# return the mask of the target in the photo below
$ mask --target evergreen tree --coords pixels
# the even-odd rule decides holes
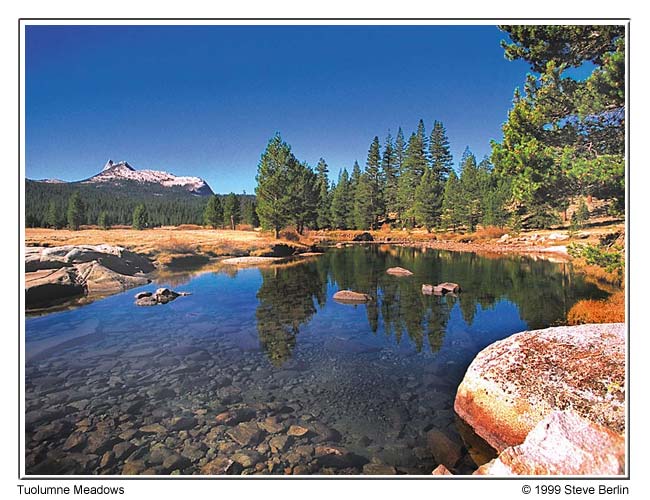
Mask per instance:
[[[481,209],[482,213],[481,222],[484,226],[495,226],[502,227],[506,225],[510,216],[506,206],[511,197],[510,179],[500,177],[493,171],[492,166],[488,159],[484,159],[479,165],[479,169],[482,194]]]
[[[451,229],[455,232],[458,225],[462,224],[463,215],[463,211],[461,207],[463,206],[463,201],[461,197],[460,187],[460,183],[455,171],[451,169],[446,182],[443,194],[442,209],[442,220],[443,226],[447,229]]]
[[[350,191],[350,182],[348,173],[346,169],[344,169],[339,175],[337,183],[332,190],[331,217],[331,224],[333,228],[340,229],[348,229],[348,225],[349,215],[351,211],[350,200],[351,200]]]
[[[235,193],[231,193],[227,195],[224,201],[223,208],[223,220],[224,224],[234,230],[236,229],[236,225],[240,222],[241,217],[240,206],[240,202],[238,197]]]
[[[369,148],[365,171],[366,179],[369,191],[369,210],[372,215],[371,228],[384,214],[384,202],[383,195],[384,179],[381,167],[381,160],[379,138],[375,136]]]
[[[111,224],[110,218],[107,211],[106,210],[102,210],[99,215],[98,220],[98,226],[102,229],[107,230],[110,228]]]
[[[482,197],[481,182],[481,175],[475,157],[467,147],[461,160],[461,170],[459,187],[460,191],[460,206],[462,222],[470,232],[474,232],[481,217],[481,201]]]
[[[68,203],[67,216],[67,220],[69,228],[73,230],[78,230],[81,224],[85,219],[85,207],[83,201],[82,201],[78,191],[75,191],[70,198]]]
[[[401,127],[399,127],[395,142],[395,158],[398,175],[401,173],[406,151],[406,144],[403,132]]]
[[[242,212],[243,213],[242,217],[244,222],[254,228],[259,227],[259,219],[256,212],[257,206],[256,202],[253,199],[245,203]]]
[[[215,195],[211,196],[206,205],[203,216],[204,220],[204,224],[213,228],[213,229],[218,227],[223,226],[223,209],[220,198]]]
[[[438,181],[432,169],[427,169],[415,191],[414,196],[414,215],[417,223],[423,226],[430,232],[432,228],[439,224],[442,210],[442,192],[441,185]]]
[[[140,204],[136,206],[133,212],[132,227],[137,230],[141,230],[149,226],[149,222],[148,213],[146,208],[144,204]]]
[[[356,187],[353,207],[354,227],[361,230],[371,229],[376,218],[373,206],[373,181],[366,171],[360,177]]]
[[[493,143],[492,161],[499,176],[511,180],[513,205],[520,212],[529,214],[527,225],[543,227],[557,219],[557,213],[567,209],[570,199],[585,194],[612,200],[621,207],[625,202],[625,31],[623,26],[564,26],[546,25],[542,26],[501,26],[510,36],[512,43],[502,42],[507,59],[524,59],[538,75],[528,75],[522,94],[516,92],[507,122],[503,126],[502,143]],[[593,67],[591,75],[578,81],[565,73],[568,68],[580,66],[588,61]]]
[[[402,222],[410,227],[414,224],[413,196],[415,191],[428,167],[426,157],[425,144],[423,140],[423,135],[424,131],[422,121],[420,121],[417,133],[413,133],[410,137],[400,175],[398,186],[398,200]]]
[[[354,212],[354,207],[357,194],[357,189],[359,185],[361,176],[361,169],[357,161],[355,160],[349,182],[348,187],[348,212],[347,216],[346,227],[351,229],[356,227],[356,220]]]
[[[276,134],[269,142],[258,165],[256,193],[258,206],[257,211],[262,227],[274,230],[275,237],[279,238],[279,232],[291,219],[291,181],[298,167],[298,162],[291,151],[291,147],[283,141],[280,135]]]
[[[51,200],[49,203],[46,216],[45,221],[46,226],[51,228],[58,229],[62,228],[61,220],[57,206],[54,200]]]
[[[387,214],[391,212],[398,212],[398,206],[397,200],[398,190],[399,167],[396,148],[393,143],[390,131],[386,138],[382,159],[381,167],[384,180],[384,195],[385,209]]]
[[[444,182],[452,167],[453,163],[453,158],[450,151],[449,143],[444,126],[441,121],[434,121],[433,127],[429,143],[429,153],[433,175],[434,179],[439,182]]]
[[[318,195],[317,218],[317,225],[319,229],[330,227],[331,211],[331,194],[329,189],[328,166],[324,159],[320,158],[316,168]]]
[[[307,164],[302,163],[296,171],[292,180],[290,189],[292,194],[291,209],[291,221],[296,225],[296,229],[299,234],[303,234],[305,227],[315,226],[316,222],[319,193],[316,175]]]

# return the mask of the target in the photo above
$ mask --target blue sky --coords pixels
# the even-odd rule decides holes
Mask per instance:
[[[407,138],[422,117],[429,133],[434,120],[441,120],[446,126],[456,164],[467,145],[479,158],[490,152],[490,139],[499,139],[515,87],[522,84],[529,69],[527,63],[506,61],[499,43],[506,35],[493,26],[30,26],[26,27],[26,177],[83,180],[99,171],[108,159],[129,161],[134,167],[164,170],[177,174],[204,177],[216,192],[254,192],[257,163],[270,137],[278,130],[299,158],[314,166],[322,155],[328,163],[332,179],[343,166],[350,169],[356,159],[363,166],[371,139],[377,134],[383,142],[389,128],[394,136],[401,125]]]

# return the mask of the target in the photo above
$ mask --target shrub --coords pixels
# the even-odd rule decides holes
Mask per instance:
[[[625,295],[623,291],[619,291],[612,295],[607,300],[582,300],[577,302],[570,310],[567,317],[568,324],[571,325],[591,323],[600,323],[625,322]]]
[[[609,273],[613,273],[617,275],[620,281],[622,280],[624,271],[624,257],[621,248],[613,247],[613,251],[594,245],[583,245],[571,244],[568,248],[569,254],[573,257],[583,258],[588,265],[594,265],[602,268]]]
[[[280,231],[280,238],[284,239],[288,241],[296,242],[300,241],[300,236],[295,229],[287,228]]]

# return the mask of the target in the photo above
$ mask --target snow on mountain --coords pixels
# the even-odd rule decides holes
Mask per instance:
[[[202,179],[198,177],[186,176],[176,176],[168,172],[152,170],[136,170],[124,160],[116,163],[109,159],[100,173],[82,182],[85,183],[92,183],[113,182],[121,180],[129,180],[144,183],[152,183],[159,184],[166,187],[179,186],[184,187],[194,194],[201,195],[211,195],[213,192],[209,185]]]
[[[39,182],[53,184],[60,184],[65,183],[67,182],[59,179],[54,179],[56,178],[52,179],[41,179],[36,181]]]

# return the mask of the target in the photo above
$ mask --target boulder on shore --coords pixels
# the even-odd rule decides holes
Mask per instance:
[[[410,271],[401,267],[393,267],[388,269],[387,269],[386,273],[390,275],[399,276],[410,276],[414,274]]]
[[[149,283],[151,281],[144,275],[154,270],[154,266],[144,257],[120,247],[105,245],[68,245],[49,248],[41,247],[27,247],[25,256],[26,302],[27,307],[46,307],[62,300],[84,295],[93,296],[105,296]]]
[[[363,232],[354,236],[353,241],[358,242],[373,242],[374,240],[373,236],[368,232]]]
[[[458,389],[454,406],[456,413],[472,427],[474,431],[498,451],[521,444],[532,429],[553,411],[571,409],[580,416],[605,427],[618,434],[625,431],[625,325],[621,323],[557,327],[518,333],[492,344],[479,353],[469,367]]]
[[[353,304],[364,303],[372,301],[372,297],[364,293],[356,292],[348,290],[342,290],[334,293],[333,299],[341,303],[348,304]]]
[[[622,436],[600,425],[589,421],[570,411],[555,411],[536,425],[521,445],[507,448],[495,459],[481,466],[474,474],[503,476],[520,475],[622,475],[625,471],[625,441]]]

